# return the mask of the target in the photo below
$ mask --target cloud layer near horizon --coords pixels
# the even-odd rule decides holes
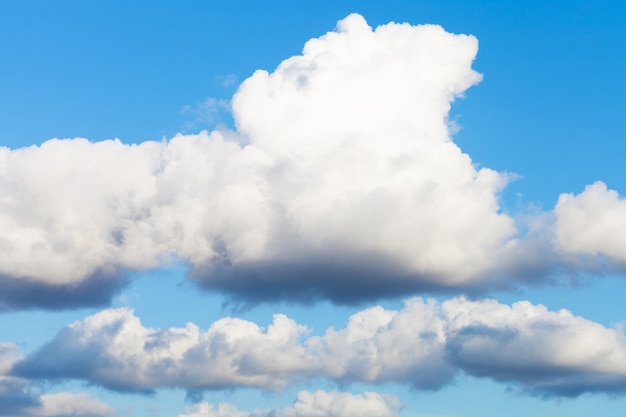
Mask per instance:
[[[615,262],[623,267],[626,237],[614,227],[624,224],[624,200],[598,183],[577,196],[561,196],[554,214],[538,236],[519,236],[513,217],[502,213],[497,198],[509,176],[486,168],[478,169],[451,139],[448,118],[451,102],[482,78],[471,66],[479,45],[473,36],[448,34],[440,26],[389,23],[372,30],[360,15],[351,15],[338,23],[337,30],[306,43],[302,54],[283,61],[274,72],[258,71],[241,84],[232,101],[236,130],[177,136],[168,141],[128,145],[115,140],[92,143],[85,139],[54,139],[37,146],[12,150],[0,147],[0,251],[6,256],[0,257],[0,309],[33,308],[63,308],[105,304],[127,282],[126,271],[161,267],[177,261],[190,264],[191,276],[204,288],[219,290],[245,301],[329,299],[342,303],[442,289],[461,291],[507,286],[518,281],[541,280],[542,276],[571,264],[584,271]]]
[[[351,417],[356,415],[360,417],[396,417],[399,408],[399,403],[396,397],[371,392],[367,392],[361,395],[356,395],[344,392],[328,392],[319,390],[314,392],[302,391],[298,393],[296,401],[292,407],[271,410],[259,409],[249,412],[239,410],[236,406],[228,403],[221,403],[216,407],[206,402],[201,402],[191,407],[184,413],[177,417]]]
[[[417,389],[437,389],[452,382],[459,373],[488,378],[506,383],[523,392],[548,396],[576,396],[586,392],[626,392],[626,346],[622,329],[611,329],[565,311],[549,311],[543,306],[524,301],[508,306],[493,300],[473,301],[457,297],[441,303],[415,298],[406,301],[404,308],[398,311],[374,307],[353,314],[343,329],[328,328],[321,336],[309,336],[310,329],[281,314],[275,315],[272,324],[265,329],[253,322],[234,318],[222,318],[203,331],[190,322],[183,328],[146,328],[129,308],[108,309],[67,326],[48,343],[12,366],[11,374],[17,377],[48,380],[80,380],[118,391],[149,392],[161,388],[183,388],[191,391],[229,389],[247,387],[269,390],[279,390],[297,383],[324,379],[343,384],[356,382],[373,384],[392,382],[411,385]]]

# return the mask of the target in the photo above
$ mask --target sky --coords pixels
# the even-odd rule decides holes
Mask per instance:
[[[0,0],[0,417],[153,417],[383,417],[618,416],[626,405],[626,309],[626,181],[622,165],[625,146],[626,5],[618,1],[245,1],[32,1]]]

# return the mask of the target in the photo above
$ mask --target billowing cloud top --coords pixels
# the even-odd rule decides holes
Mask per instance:
[[[302,54],[283,61],[274,72],[258,71],[241,84],[231,103],[237,130],[177,136],[168,141],[127,145],[115,140],[92,143],[85,139],[55,139],[38,146],[12,150],[0,147],[0,285],[0,307],[69,307],[82,304],[104,304],[125,282],[124,271],[153,268],[180,261],[190,264],[193,278],[203,287],[220,290],[248,300],[329,298],[337,303],[410,293],[425,289],[477,287],[523,273],[515,270],[542,262],[519,241],[513,219],[500,211],[497,198],[508,177],[487,168],[478,169],[451,139],[447,117],[452,101],[482,78],[470,67],[478,49],[476,38],[448,33],[438,26],[389,23],[372,30],[360,15],[351,15],[338,23],[337,30],[306,43]],[[591,235],[570,240],[567,225],[576,214],[571,207],[572,200],[561,199],[555,239],[547,238],[548,246],[556,245],[561,253],[595,252],[597,244],[609,256],[623,256],[623,235],[612,246]],[[582,220],[576,226],[606,232]]]

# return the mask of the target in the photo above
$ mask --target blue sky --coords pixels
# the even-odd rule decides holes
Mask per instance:
[[[621,160],[626,151],[622,78],[626,64],[626,7],[620,2],[552,1],[229,2],[15,1],[0,1],[0,251],[0,415],[23,416],[343,417],[356,415],[378,417],[563,416],[616,415],[626,406],[626,346],[622,325],[626,317],[621,296],[626,290],[626,181]]]

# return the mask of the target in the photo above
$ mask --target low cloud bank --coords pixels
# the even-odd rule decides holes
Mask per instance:
[[[158,388],[175,387],[196,391],[251,387],[267,390],[280,390],[291,384],[322,379],[342,384],[356,382],[370,383],[395,382],[409,385],[417,389],[437,389],[452,382],[460,372],[503,382],[527,393],[549,396],[575,396],[588,392],[624,392],[626,388],[626,346],[622,330],[608,328],[565,311],[549,311],[543,306],[524,301],[508,306],[494,300],[472,301],[460,297],[441,302],[415,298],[406,301],[404,308],[398,311],[374,307],[353,314],[343,329],[328,328],[322,336],[310,336],[308,328],[283,315],[275,315],[273,323],[265,329],[250,321],[226,317],[215,322],[204,332],[190,322],[183,328],[146,329],[130,309],[109,309],[72,324],[59,332],[54,339],[15,365],[12,371],[13,376],[34,379],[75,379],[121,391],[149,392]]]

